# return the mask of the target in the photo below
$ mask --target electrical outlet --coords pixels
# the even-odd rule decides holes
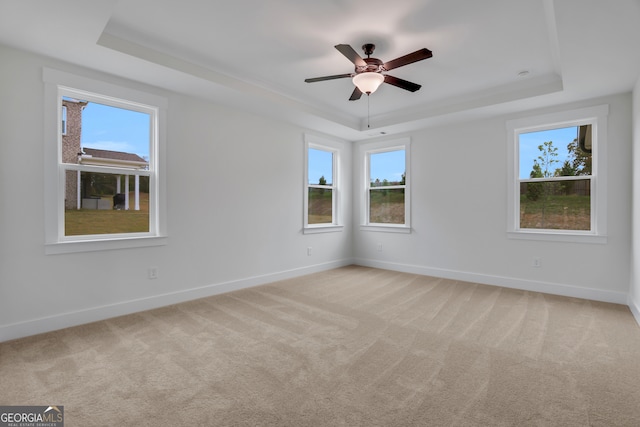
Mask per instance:
[[[533,259],[532,263],[532,267],[536,268],[540,268],[541,266],[541,259],[537,257]]]
[[[307,247],[307,255],[310,256],[312,255],[312,247]]]
[[[377,251],[382,251],[383,249],[382,243],[378,243],[377,246]]]
[[[158,277],[158,268],[156,267],[149,267],[148,270],[148,279],[157,279]]]

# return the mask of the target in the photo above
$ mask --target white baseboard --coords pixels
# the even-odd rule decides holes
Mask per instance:
[[[435,268],[387,262],[367,259],[344,259],[321,264],[209,285],[191,289],[75,311],[37,319],[0,326],[0,342],[11,340],[124,315],[148,310],[196,299],[220,294],[332,269],[354,264],[377,268],[438,277],[537,292],[628,305],[636,320],[640,326],[640,307],[625,293],[584,288],[568,285],[518,279]]]
[[[157,308],[196,299],[261,285],[354,264],[352,259],[344,259],[335,261],[289,270],[251,277],[180,291],[91,308],[0,326],[0,342],[11,340],[111,318]]]
[[[633,299],[631,293],[628,298],[627,304],[629,307],[635,319],[639,326],[640,326],[640,307]]]
[[[626,293],[585,288],[569,285],[527,280],[498,276],[488,275],[414,265],[410,265],[359,258],[353,261],[358,265],[417,274],[470,282],[516,289],[592,300],[627,305],[628,301]]]

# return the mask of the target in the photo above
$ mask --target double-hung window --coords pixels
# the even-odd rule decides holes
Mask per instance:
[[[164,208],[159,171],[163,135],[161,123],[167,100],[154,95],[72,75],[55,70],[44,69],[46,111],[45,118],[45,197],[46,253],[58,253],[156,245],[164,243]]]
[[[409,187],[410,181],[409,174],[410,144],[408,138],[405,139],[362,145],[360,154],[364,164],[364,185],[362,209],[363,213],[361,228],[369,230],[400,232],[410,232],[410,194]]]
[[[342,229],[342,206],[340,206],[339,178],[338,174],[342,147],[340,143],[305,134],[305,150],[304,221],[304,233],[312,233],[338,231]]]
[[[507,127],[509,134],[509,236],[514,238],[604,242],[606,238],[606,197],[605,186],[606,128],[607,106],[594,107],[509,121]]]

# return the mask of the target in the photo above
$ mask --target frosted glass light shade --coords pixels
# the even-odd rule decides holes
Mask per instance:
[[[384,76],[382,74],[375,72],[365,72],[355,75],[353,78],[353,82],[358,88],[362,93],[370,94],[376,91],[378,87],[382,84],[384,80]]]

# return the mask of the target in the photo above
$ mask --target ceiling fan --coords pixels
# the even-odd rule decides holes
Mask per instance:
[[[367,58],[362,58],[350,45],[344,44],[339,44],[334,47],[355,65],[355,71],[351,73],[312,78],[304,79],[307,83],[351,77],[356,87],[350,97],[350,101],[358,100],[364,92],[368,95],[374,92],[384,82],[409,91],[414,92],[420,89],[421,85],[382,73],[390,70],[432,57],[432,52],[428,49],[424,48],[414,52],[384,63],[380,59],[370,57],[375,49],[375,44],[368,43],[361,46]]]

